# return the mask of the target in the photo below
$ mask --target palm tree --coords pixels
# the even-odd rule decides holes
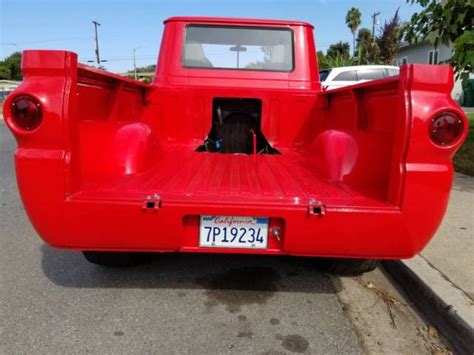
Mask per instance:
[[[353,35],[353,55],[355,55],[355,36],[358,28],[361,23],[361,13],[359,9],[354,7],[352,7],[352,8],[348,10],[345,20],[346,24],[351,31]]]

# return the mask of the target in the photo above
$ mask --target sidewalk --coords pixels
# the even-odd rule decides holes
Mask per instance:
[[[474,177],[472,177],[456,173],[450,199],[448,209],[442,224],[437,233],[430,243],[421,254],[421,258],[427,262],[434,268],[440,272],[453,286],[463,291],[466,297],[470,298],[470,324],[474,327],[474,306],[472,301],[474,300]]]
[[[399,284],[408,296],[412,298],[416,306],[439,328],[446,329],[438,329],[449,340],[456,342],[457,334],[462,333],[470,339],[466,343],[472,342],[474,322],[474,177],[456,173],[447,212],[438,231],[428,246],[415,258],[398,262],[384,262],[387,271]]]

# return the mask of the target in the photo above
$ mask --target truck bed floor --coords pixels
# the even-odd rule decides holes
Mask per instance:
[[[72,198],[89,199],[117,199],[121,200],[142,199],[149,194],[159,194],[163,199],[184,201],[189,200],[196,202],[212,202],[240,204],[250,203],[283,205],[301,203],[313,197],[327,204],[346,206],[377,207],[390,207],[387,202],[367,197],[341,182],[330,182],[322,178],[313,167],[309,167],[303,153],[282,150],[282,155],[241,155],[195,152],[192,145],[169,145],[152,168],[143,173],[127,175],[98,184],[91,184],[83,186],[81,191],[75,194]]]

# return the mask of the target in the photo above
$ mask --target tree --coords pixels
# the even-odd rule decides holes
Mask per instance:
[[[329,67],[328,62],[327,64],[327,59],[323,51],[317,51],[318,66],[320,70],[323,69],[328,69]]]
[[[136,71],[138,72],[136,73],[146,73],[150,72],[154,73],[156,69],[156,65],[154,63],[153,65],[149,65],[144,67],[137,67]],[[134,72],[134,70],[131,70],[127,73],[133,74]]]
[[[336,56],[327,57],[325,64],[328,68],[333,68],[340,67],[349,66],[353,64],[351,58],[349,57],[338,54],[336,54]]]
[[[322,51],[318,51],[317,54],[318,62],[318,66],[320,70],[331,68],[346,66],[351,65],[352,61],[349,55],[348,48],[348,44],[344,42],[342,47],[339,46],[341,42],[335,45],[331,45],[328,50],[326,56]]]
[[[325,55],[323,51],[317,51],[318,66],[320,70],[351,65],[352,63],[349,52],[349,44],[346,42],[338,42],[338,43],[330,45]]]
[[[22,79],[21,66],[20,68],[21,60],[21,52],[15,52],[4,59],[0,61],[0,79],[13,80],[21,81]]]
[[[436,47],[440,43],[448,46],[453,45],[454,53],[451,62],[459,78],[464,73],[473,72],[474,68],[474,4],[472,1],[460,0],[439,1],[433,0],[406,0],[410,4],[418,3],[424,10],[413,14],[410,23],[404,35],[404,39],[411,43],[421,40],[428,40]]]
[[[355,56],[355,36],[358,28],[361,23],[361,13],[358,8],[352,7],[352,8],[348,10],[345,20],[346,24],[351,31],[353,36],[353,56]]]
[[[359,65],[369,64],[371,53],[372,37],[371,30],[367,28],[362,28],[358,31],[357,42],[357,61]]]
[[[385,22],[382,28],[380,36],[377,37],[376,42],[380,50],[380,60],[385,64],[392,64],[398,51],[399,45],[400,39],[399,41],[398,30],[400,25],[400,21],[398,13],[398,8],[394,15],[390,21],[385,21]]]
[[[339,56],[340,57],[348,59],[350,58],[350,47],[349,43],[340,41],[340,42],[335,43],[330,45],[325,56],[335,58]]]
[[[9,79],[10,77],[10,72],[9,68],[8,68],[1,63],[0,64],[0,79]]]
[[[141,67],[137,67],[136,70],[137,73],[154,73],[156,69],[156,65],[147,65],[149,66]],[[138,80],[148,83],[150,83],[152,78],[151,76],[143,76]],[[126,73],[126,76],[133,78],[135,77],[135,70],[131,70]]]

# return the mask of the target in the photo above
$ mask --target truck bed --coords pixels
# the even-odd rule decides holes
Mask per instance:
[[[365,194],[354,190],[344,183],[335,181],[331,182],[319,175],[315,169],[310,167],[305,153],[285,149],[281,155],[259,155],[223,154],[195,152],[193,145],[169,145],[152,168],[143,173],[121,176],[104,182],[87,184],[72,197],[78,199],[143,200],[147,195],[160,194],[164,204],[168,200],[179,201],[191,200],[195,202],[242,204],[250,203],[254,204],[286,205],[305,204],[311,197],[326,204],[341,206],[379,207],[390,206],[387,202],[370,196],[370,191]]]
[[[22,58],[25,81],[5,102],[4,118],[18,141],[15,163],[20,193],[30,220],[40,236],[51,246],[79,250],[106,251],[201,252],[279,254],[352,258],[411,258],[427,244],[439,225],[446,208],[453,174],[451,159],[467,134],[465,129],[451,146],[440,146],[429,136],[434,120],[458,118],[458,126],[467,127],[466,117],[449,97],[453,78],[450,67],[403,66],[399,76],[321,92],[317,79],[308,78],[305,72],[279,73],[239,72],[223,78],[220,71],[179,68],[179,75],[162,75],[167,72],[158,68],[155,82],[150,85],[77,64],[77,55],[63,51],[26,51]],[[272,233],[265,248],[253,249],[207,246],[200,243],[201,220],[210,216],[225,218],[248,217],[265,219]],[[41,120],[38,128],[20,127],[24,113]],[[216,142],[224,143],[233,148],[220,150]],[[229,135],[234,126],[238,135]]]

